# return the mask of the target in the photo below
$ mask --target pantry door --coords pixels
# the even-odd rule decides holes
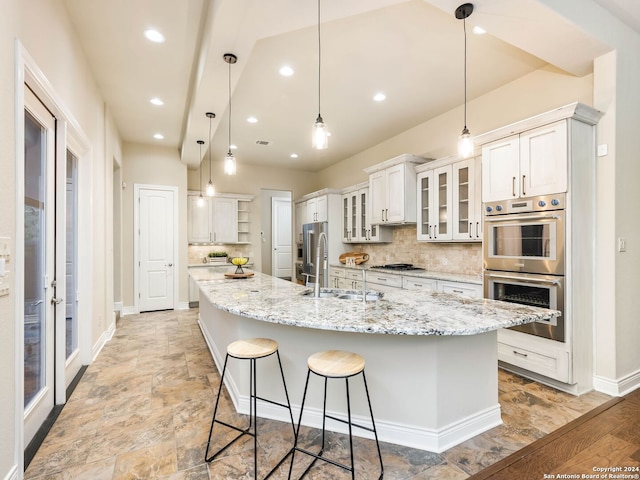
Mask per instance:
[[[291,207],[291,200],[287,198],[276,197],[272,197],[272,275],[281,278],[291,278],[292,274],[292,235],[291,216],[292,212]]]
[[[135,224],[137,230],[136,241],[137,263],[138,269],[137,281],[138,312],[174,309],[177,296],[177,255],[176,248],[178,243],[177,236],[177,188],[173,187],[135,185],[136,196],[138,206]]]
[[[54,357],[56,293],[55,288],[55,173],[56,119],[32,92],[25,86],[24,137],[24,244],[24,286],[24,447],[30,443],[54,407],[55,397],[55,361]]]

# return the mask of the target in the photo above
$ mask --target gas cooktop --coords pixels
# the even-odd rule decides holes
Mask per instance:
[[[392,264],[378,265],[372,266],[369,268],[375,269],[379,269],[399,271],[409,271],[424,270],[424,268],[414,266],[413,264],[405,263],[396,263]]]

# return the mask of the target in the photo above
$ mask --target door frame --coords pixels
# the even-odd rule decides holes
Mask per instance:
[[[15,127],[15,169],[16,191],[15,204],[18,212],[24,207],[24,129],[25,89],[27,85],[56,118],[57,155],[64,151],[64,159],[68,148],[78,159],[78,230],[78,257],[83,258],[92,258],[92,236],[91,193],[93,172],[91,143],[86,135],[46,77],[20,41],[15,40],[15,107],[14,111]],[[24,273],[22,268],[14,268],[15,364],[15,454],[14,461],[18,471],[24,471],[24,384]],[[91,262],[80,262],[78,273],[78,306],[80,355],[83,364],[88,365],[92,360],[92,292],[93,286]],[[56,344],[55,373],[55,404],[66,403],[64,343],[58,344],[60,338],[64,339],[64,322],[56,322],[55,338]],[[18,265],[24,261],[24,215],[16,215],[15,232],[15,253],[12,265]],[[56,258],[56,270],[61,259],[65,260],[63,255]],[[57,293],[64,295],[64,285]]]
[[[173,254],[174,258],[173,267],[174,271],[173,278],[173,309],[176,311],[179,299],[179,274],[180,270],[178,250],[179,242],[179,227],[178,223],[179,207],[179,198],[178,200],[179,189],[177,186],[173,186],[142,184],[134,184],[134,260],[133,264],[134,270],[134,305],[135,313],[139,313],[140,275],[139,235],[140,225],[139,211],[140,199],[140,190],[147,190],[170,191],[173,193],[174,212],[173,221]]]
[[[290,197],[285,197],[271,196],[271,208],[272,212],[271,219],[272,223],[271,234],[271,275],[277,278],[276,271],[276,267],[277,263],[276,258],[276,245],[274,241],[279,233],[275,227],[278,226],[275,213],[277,208],[276,205],[279,203],[287,203],[289,206],[289,214],[288,225],[290,234],[289,237],[291,251],[290,254],[289,277],[293,278],[292,274],[294,263],[293,253],[294,251],[294,243],[292,242],[293,236],[293,226],[292,217],[294,209],[293,202]]]

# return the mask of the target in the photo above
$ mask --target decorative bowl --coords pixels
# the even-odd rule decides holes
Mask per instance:
[[[237,267],[235,273],[238,274],[243,274],[244,272],[242,268],[243,265],[247,264],[247,263],[249,259],[248,257],[232,257],[230,260],[231,263]]]

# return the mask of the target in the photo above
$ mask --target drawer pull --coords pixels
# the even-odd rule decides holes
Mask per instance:
[[[452,289],[454,290],[451,290],[455,293],[462,294],[465,292],[461,290]]]
[[[377,277],[377,280],[386,282],[388,280],[385,278],[381,278]]]
[[[513,350],[513,354],[526,358],[528,357],[528,355],[517,351],[515,350]]]

